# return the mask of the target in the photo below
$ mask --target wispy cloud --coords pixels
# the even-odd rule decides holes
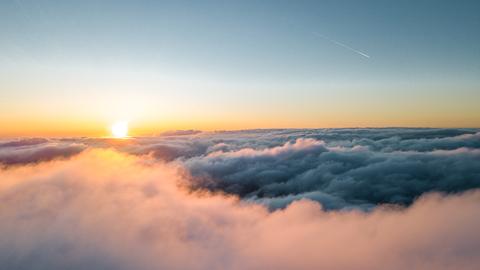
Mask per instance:
[[[336,40],[335,40],[323,35],[316,32],[312,32],[312,34],[313,34],[324,39],[342,47],[346,49],[356,53],[364,57],[369,58],[371,57],[367,54],[351,47],[347,45]]]

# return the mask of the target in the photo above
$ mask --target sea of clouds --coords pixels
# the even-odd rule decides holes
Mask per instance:
[[[480,264],[480,190],[480,131],[475,129],[391,129],[255,130],[211,132],[187,131],[170,132],[156,136],[119,140],[104,138],[25,138],[0,141],[0,269],[477,269]]]

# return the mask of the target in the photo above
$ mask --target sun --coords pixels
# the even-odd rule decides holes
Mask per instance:
[[[115,122],[111,127],[111,132],[114,138],[126,138],[128,135],[128,122],[124,121],[117,121],[119,122]]]

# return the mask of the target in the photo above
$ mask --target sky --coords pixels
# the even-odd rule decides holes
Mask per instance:
[[[480,34],[480,3],[475,1],[194,1],[54,1],[4,0],[0,2],[0,121],[0,136],[104,136],[108,131],[108,126],[118,120],[129,121],[132,135],[149,135],[167,130],[184,129],[212,130],[266,128],[369,127],[407,126],[412,127],[480,127]]]

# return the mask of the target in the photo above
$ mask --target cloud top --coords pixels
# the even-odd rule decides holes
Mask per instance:
[[[0,266],[7,269],[251,269],[476,269],[480,263],[480,237],[477,232],[480,225],[480,192],[475,190],[448,196],[439,193],[423,195],[408,208],[385,206],[378,206],[367,213],[359,210],[341,211],[325,211],[315,199],[324,195],[316,191],[291,203],[281,210],[270,211],[258,203],[241,199],[235,196],[188,189],[188,184],[191,180],[190,170],[179,162],[158,162],[154,156],[138,156],[121,153],[116,149],[86,149],[85,151],[68,159],[44,162],[26,166],[11,166],[0,169],[0,259]],[[318,155],[327,152],[323,149],[310,152]],[[311,140],[308,149],[319,147]],[[273,151],[280,156],[283,151]]]
[[[75,156],[87,149],[109,149],[159,162],[175,163],[190,174],[188,186],[193,189],[206,190],[236,195],[247,201],[265,204],[272,210],[285,207],[294,201],[304,198],[320,202],[326,210],[350,209],[355,208],[368,211],[380,204],[394,204],[409,205],[418,197],[425,193],[436,191],[448,193],[456,193],[480,187],[480,131],[473,129],[402,129],[391,128],[385,129],[255,130],[212,132],[183,131],[171,132],[166,136],[135,138],[123,140],[84,138],[46,139],[31,139],[0,142],[0,163],[6,166],[28,164]]]

